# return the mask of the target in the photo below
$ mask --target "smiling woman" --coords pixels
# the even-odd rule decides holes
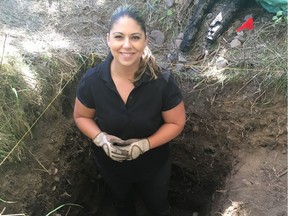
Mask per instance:
[[[110,49],[110,53],[105,62],[87,71],[80,83],[78,88],[74,111],[74,119],[79,129],[93,141],[96,164],[103,178],[109,186],[114,196],[115,207],[119,216],[135,216],[134,199],[135,192],[139,193],[151,215],[158,216],[170,216],[170,206],[168,202],[168,190],[170,175],[169,147],[167,143],[180,134],[184,127],[185,121],[185,110],[182,95],[170,72],[159,67],[147,46],[147,35],[144,21],[135,7],[125,6],[117,9],[111,17],[109,31],[107,35],[107,42]]]
[[[173,216],[198,215],[243,215],[263,216],[286,215],[287,199],[287,84],[286,80],[287,62],[286,53],[287,27],[285,23],[273,23],[272,16],[255,3],[248,10],[242,10],[231,24],[231,33],[246,15],[254,15],[257,31],[244,31],[242,47],[233,50],[228,42],[237,34],[224,34],[218,45],[211,47],[211,54],[203,61],[194,62],[203,47],[198,40],[194,51],[183,56],[187,62],[182,65],[180,71],[177,59],[167,58],[176,53],[171,45],[179,47],[180,35],[175,38],[183,29],[195,1],[177,1],[168,9],[164,1],[100,0],[95,1],[55,0],[0,0],[0,53],[3,59],[0,71],[0,111],[0,149],[0,189],[0,212],[4,215],[42,215],[53,214],[75,216],[113,216],[116,208],[112,208],[111,197],[96,167],[91,150],[93,145],[97,159],[104,167],[101,174],[105,177],[105,171],[118,181],[116,189],[122,189],[129,182],[133,182],[139,173],[138,189],[139,195],[151,188],[147,183],[151,173],[164,174],[159,172],[167,144],[144,152],[146,142],[137,142],[122,148],[124,158],[131,152],[134,159],[116,162],[115,173],[113,160],[106,156],[111,146],[108,142],[101,148],[82,135],[71,120],[76,85],[86,69],[96,65],[83,80],[82,84],[86,82],[93,92],[93,96],[96,122],[102,131],[123,139],[150,137],[148,129],[157,130],[162,124],[157,125],[159,118],[169,122],[166,117],[174,106],[167,103],[173,84],[166,70],[152,74],[153,57],[145,47],[133,81],[132,90],[125,103],[115,86],[116,78],[111,79],[111,63],[114,58],[111,53],[103,63],[103,53],[107,54],[107,34],[110,30],[107,17],[117,6],[129,1],[147,15],[147,32],[150,37],[155,30],[165,35],[165,41],[160,46],[148,38],[159,62],[176,71],[175,76],[182,90],[187,112],[186,130],[169,144],[172,163],[172,173],[169,189],[169,199]],[[228,67],[221,71],[211,71],[220,57],[228,59]],[[147,215],[141,200],[136,196],[136,209],[140,216]],[[28,85],[24,78],[33,78],[29,72],[35,73],[37,91]],[[163,113],[153,116],[154,111],[159,110],[158,106],[163,107]],[[205,35],[205,28],[199,34],[199,40]],[[222,83],[218,78],[221,74],[226,76]],[[161,92],[166,81],[170,84]],[[88,102],[92,92],[87,91]],[[122,155],[111,153],[112,158]],[[111,22],[111,26],[116,27],[117,22]],[[26,129],[33,124],[33,130]],[[144,73],[140,66],[147,69]],[[22,141],[23,133],[27,137]],[[220,11],[214,10],[215,16]],[[164,96],[159,101],[159,94]],[[143,151],[136,146],[142,146]],[[14,148],[16,144],[21,148]]]
[[[112,63],[112,67],[120,69],[124,72],[123,76],[131,76],[130,79],[133,80],[134,76],[134,72],[137,71],[143,51],[147,44],[147,38],[145,33],[137,23],[134,19],[127,17],[123,17],[118,20],[117,25],[114,24],[113,27],[107,35],[107,42],[113,56],[114,56],[114,60]],[[126,67],[126,66],[130,66],[131,68],[130,74],[122,70]],[[132,28],[127,28],[128,25]]]
[[[130,6],[128,10],[124,10],[120,6],[112,15],[110,20],[109,27],[110,31],[107,34],[107,42],[111,52],[116,60],[117,50],[122,49],[119,52],[123,58],[127,61],[131,60],[130,65],[133,61],[133,58],[135,62],[134,69],[132,66],[131,70],[135,70],[134,77],[132,75],[131,79],[135,82],[140,79],[140,78],[144,72],[149,73],[153,79],[157,78],[159,72],[159,68],[155,61],[154,57],[147,46],[148,39],[144,20],[135,8]],[[148,71],[146,71],[146,66],[150,67]],[[132,26],[128,30],[127,26]]]

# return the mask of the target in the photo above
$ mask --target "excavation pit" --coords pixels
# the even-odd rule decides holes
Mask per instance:
[[[229,172],[231,165],[225,156],[224,162],[218,159],[214,160],[213,164],[209,164],[213,159],[213,152],[203,149],[206,153],[202,160],[195,157],[202,151],[198,148],[192,152],[187,154],[187,149],[180,149],[186,145],[184,140],[177,140],[174,142],[170,143],[171,148],[172,166],[172,173],[169,194],[170,201],[173,215],[178,216],[191,215],[196,212],[200,215],[209,215],[212,200],[212,196],[216,189],[223,185],[224,178]],[[70,181],[77,182],[77,185],[70,185],[65,181],[61,184],[60,188],[66,188],[68,194],[74,194],[76,198],[76,202],[85,208],[79,209],[73,214],[70,211],[70,215],[95,215],[107,216],[115,214],[111,198],[109,189],[103,181],[94,164],[89,147],[90,141],[75,128],[67,135],[65,144],[61,149],[64,158],[68,148],[71,154],[66,160],[72,170],[66,169],[66,176],[70,176]],[[139,196],[135,201],[137,209],[139,215],[148,215],[146,210]],[[84,152],[77,148],[83,144],[86,146]],[[82,152],[76,156],[72,156],[74,152],[78,152]],[[74,151],[70,150],[74,147]],[[78,173],[72,173],[73,171]],[[217,164],[218,162],[222,164]]]

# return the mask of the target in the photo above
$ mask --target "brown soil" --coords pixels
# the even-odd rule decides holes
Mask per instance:
[[[255,93],[259,79],[241,79],[223,84],[212,81],[201,82],[192,78],[191,71],[185,70],[178,80],[183,92],[187,113],[187,123],[183,133],[170,143],[173,162],[170,194],[173,216],[200,215],[249,216],[286,216],[287,188],[287,164],[286,99],[285,92],[275,92],[273,88],[265,90],[265,94]],[[1,167],[0,215],[46,215],[59,206],[66,205],[51,215],[86,215],[113,216],[114,211],[109,192],[95,167],[90,149],[90,141],[78,131],[72,119],[73,103],[77,84],[84,71],[80,71],[59,97],[53,111],[49,110],[33,129],[32,136],[27,137],[18,160],[6,161]],[[118,1],[93,1],[87,0],[80,3],[70,0],[61,1],[51,0],[5,0],[0,2],[0,36],[9,35],[6,51],[12,53],[17,52],[27,56],[63,53],[70,55],[95,52],[101,59],[107,51],[105,40],[107,16],[119,5]],[[162,59],[168,54],[173,36],[172,33],[161,49],[164,51],[155,53]],[[148,215],[139,198],[137,205],[140,216]],[[201,53],[193,53],[186,56],[188,61]],[[177,7],[183,9],[184,1],[178,1]],[[157,28],[154,22],[150,22],[149,28]],[[55,45],[58,38],[61,38],[61,45]],[[152,48],[159,48],[152,43]],[[139,7],[145,4],[138,2]],[[27,51],[27,43],[30,51]]]

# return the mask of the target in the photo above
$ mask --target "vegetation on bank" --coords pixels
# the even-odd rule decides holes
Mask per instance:
[[[67,54],[67,56],[54,56],[50,57],[44,56],[28,56],[21,58],[17,58],[10,56],[6,56],[6,61],[1,63],[0,70],[0,105],[0,164],[2,165],[4,161],[8,159],[13,160],[21,160],[21,150],[25,145],[25,139],[33,136],[32,129],[39,119],[46,115],[53,115],[53,113],[62,112],[59,97],[66,86],[73,78],[80,66],[79,59],[72,55]],[[49,109],[49,114],[46,113]]]

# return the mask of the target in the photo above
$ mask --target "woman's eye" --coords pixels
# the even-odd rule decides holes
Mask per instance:
[[[121,35],[117,35],[113,37],[116,39],[122,39],[122,36]]]
[[[138,36],[132,36],[132,40],[139,40],[141,38]]]

